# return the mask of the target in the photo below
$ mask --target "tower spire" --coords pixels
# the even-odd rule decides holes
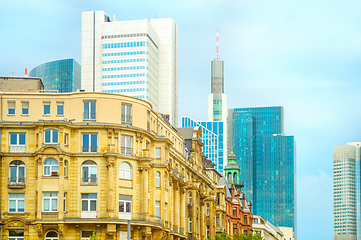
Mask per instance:
[[[217,28],[216,41],[216,59],[219,60],[219,35],[218,30]]]

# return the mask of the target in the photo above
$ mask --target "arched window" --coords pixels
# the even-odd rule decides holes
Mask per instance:
[[[237,183],[237,173],[234,173],[233,175],[233,179],[234,183]]]
[[[227,178],[228,182],[227,180],[228,183],[232,183],[232,173],[228,173]]]
[[[206,205],[206,215],[209,216],[210,207],[208,202]]]
[[[66,159],[64,162],[64,177],[67,177],[68,175],[67,170],[68,172],[68,162]]]
[[[7,239],[12,240],[23,240],[24,238],[24,231],[23,229],[19,229],[17,230],[9,230],[9,238]]]
[[[155,174],[155,185],[156,187],[160,187],[160,172],[157,171]]]
[[[18,186],[23,185],[25,186],[25,163],[19,160],[14,160],[16,161],[12,161],[9,166],[10,170],[9,176],[9,186],[11,185]]]
[[[58,161],[56,159],[50,158],[44,162],[43,171],[43,175],[46,176],[58,176],[59,166]]]
[[[82,182],[81,180],[82,185],[97,185],[97,166],[95,162],[91,161],[85,161],[82,165]]]
[[[46,130],[44,136],[45,134],[45,144],[58,144],[58,131],[56,130],[50,129],[52,130]]]
[[[131,167],[128,163],[124,162],[120,164],[119,169],[119,178],[122,179],[127,179],[131,180],[132,178],[132,172]]]
[[[192,206],[192,194],[193,193],[189,192],[188,199],[188,205]]]
[[[55,231],[50,231],[46,234],[45,239],[46,240],[58,240],[59,238],[58,233]]]

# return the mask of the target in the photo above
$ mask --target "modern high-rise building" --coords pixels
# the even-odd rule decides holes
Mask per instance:
[[[81,85],[83,90],[90,91],[112,93],[118,93],[146,100],[150,102],[155,110],[163,114],[168,114],[172,125],[177,126],[178,112],[178,45],[177,41],[178,37],[178,29],[172,18],[156,18],[149,21],[147,19],[130,21],[118,21],[115,15],[112,21],[104,11],[90,11],[82,13],[82,39],[81,44],[82,78]]]
[[[247,199],[252,200],[253,204],[254,214],[260,215],[268,220],[277,226],[291,227],[295,230],[295,177],[294,136],[285,136],[283,129],[283,109],[281,106],[265,107],[241,108],[229,109],[228,114],[228,134],[229,142],[234,142],[228,146],[228,154],[232,148],[237,157],[237,163],[241,169],[240,181],[244,181],[244,190]]]
[[[208,158],[210,160],[215,164],[215,168],[219,173],[223,174],[223,166],[224,156],[226,152],[227,147],[226,146],[226,141],[224,129],[224,121],[196,121],[188,117],[182,117],[182,127],[199,127],[202,133],[201,138],[201,142],[204,144],[202,148],[203,152]]]
[[[81,66],[76,60],[72,59],[62,59],[64,60],[59,60],[45,63],[38,66],[32,69],[29,74],[29,77],[40,77],[44,85],[44,90],[56,90],[61,93],[74,92],[80,89],[81,83]]]
[[[361,142],[352,142],[342,146],[337,146],[333,148],[333,180],[334,214],[334,240],[354,240],[361,239],[361,203],[360,199],[361,195],[360,186],[360,166]]]

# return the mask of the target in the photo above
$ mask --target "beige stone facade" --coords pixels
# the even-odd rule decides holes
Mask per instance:
[[[158,114],[152,110],[152,106],[148,102],[135,98],[115,94],[86,92],[65,94],[2,92],[0,111],[1,137],[1,239],[15,238],[36,239],[89,239],[89,235],[95,230],[98,239],[127,239],[127,221],[130,220],[132,239],[206,239],[207,234],[214,236],[216,230],[217,192],[222,193],[222,188],[216,189],[220,176],[214,169],[207,169],[203,166],[204,160],[199,139],[200,131],[196,131],[192,139],[194,146],[189,153],[189,158],[185,153],[185,139]]]

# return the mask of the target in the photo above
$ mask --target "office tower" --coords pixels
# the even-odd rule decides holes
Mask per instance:
[[[74,92],[80,89],[81,81],[81,66],[76,60],[72,59],[62,59],[64,60],[59,60],[45,63],[38,66],[32,69],[29,74],[29,77],[40,77],[44,85],[44,90],[57,90],[61,93],[70,92]]]
[[[203,152],[208,158],[210,160],[215,164],[215,168],[219,173],[223,174],[223,162],[225,158],[227,148],[224,127],[224,121],[196,121],[188,117],[182,117],[182,127],[199,127],[202,133],[201,138],[201,142],[204,144],[202,148]]]
[[[233,144],[228,147],[228,153],[232,148],[237,157],[237,163],[241,169],[241,180],[244,180],[246,198],[252,200],[253,204],[254,214],[260,215],[268,220],[277,226],[295,227],[295,170],[294,147],[294,136],[286,136],[283,132],[283,109],[281,106],[271,107],[237,108],[228,110],[228,130],[229,141],[233,141]]]
[[[177,127],[178,111],[178,45],[177,41],[178,30],[176,25],[171,18],[158,18],[148,21],[147,19],[130,21],[117,21],[116,16],[113,17],[113,21],[102,11],[82,12],[82,40],[81,47],[82,51],[81,55],[82,63],[82,90],[111,93],[118,93],[147,100],[152,104],[155,111],[169,115],[171,124]]]
[[[218,36],[218,28],[217,30],[217,37],[216,41],[217,45],[216,54],[216,58],[211,63],[211,93],[208,98],[208,121],[222,121],[227,122],[227,97],[224,93],[224,61],[219,59]]]
[[[361,235],[360,196],[361,193],[360,188],[360,154],[361,142],[352,142],[342,146],[337,146],[333,148],[333,181],[334,191],[333,195],[334,199],[334,240],[352,240],[361,239]]]

